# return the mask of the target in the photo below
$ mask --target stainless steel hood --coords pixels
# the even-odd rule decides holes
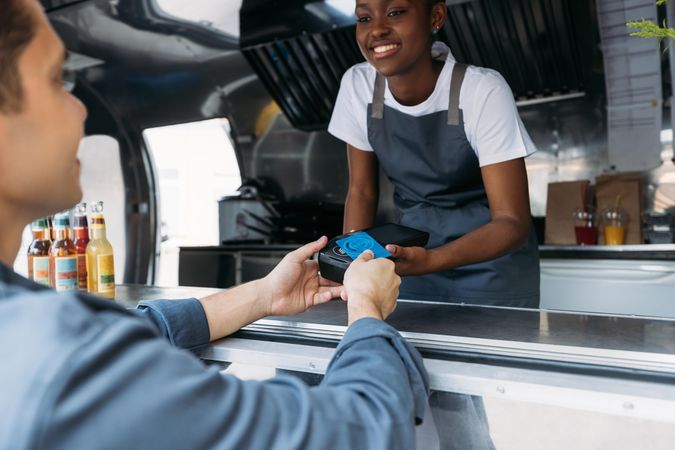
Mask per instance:
[[[460,2],[448,2],[448,19],[439,39],[448,43],[459,61],[498,70],[509,82],[518,100],[553,100],[571,94],[577,96],[586,93],[602,65],[596,50],[599,38],[594,1],[548,0],[475,0]],[[363,60],[354,39],[354,17],[345,10],[332,7],[336,2],[329,0],[304,0],[284,1],[282,9],[279,1],[244,1],[241,13],[241,44],[243,53],[263,82],[295,127],[305,130],[326,129],[343,73],[351,66]]]

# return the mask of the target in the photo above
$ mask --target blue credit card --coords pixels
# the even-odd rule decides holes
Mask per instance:
[[[386,258],[392,255],[379,243],[367,233],[360,231],[361,232],[356,232],[342,239],[336,241],[339,246],[354,260],[358,258],[364,251],[371,250],[376,258]]]

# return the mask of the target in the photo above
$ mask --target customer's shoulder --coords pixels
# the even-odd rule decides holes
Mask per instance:
[[[2,436],[18,430],[24,430],[24,437],[36,434],[34,429],[49,411],[45,404],[55,400],[53,396],[74,374],[96,361],[92,356],[107,356],[109,348],[123,348],[120,339],[111,339],[110,336],[149,336],[150,333],[129,333],[130,329],[138,330],[144,328],[144,323],[113,304],[107,307],[103,301],[71,294],[59,294],[51,290],[33,290],[19,285],[0,282],[0,352],[3,368],[0,372],[0,404],[6,404],[21,408],[22,414],[0,423],[0,448],[4,448]],[[104,341],[113,342],[102,350],[97,344]],[[95,362],[92,370],[97,370],[99,362]]]
[[[79,345],[115,322],[124,319],[140,320],[135,316],[129,313],[126,309],[108,300],[99,299],[80,292],[58,293],[50,289],[37,288],[10,280],[0,281],[0,342],[19,342],[23,346],[36,348],[40,352],[56,345],[61,349]]]
[[[25,346],[46,348],[57,343],[62,346],[75,345],[88,337],[98,329],[106,325],[106,314],[101,314],[91,307],[83,300],[72,294],[59,294],[51,290],[33,291],[15,286],[4,289],[4,294],[0,299],[0,336],[13,342],[18,342]]]

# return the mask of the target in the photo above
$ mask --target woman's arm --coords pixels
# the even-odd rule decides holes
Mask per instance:
[[[379,187],[379,168],[377,158],[374,152],[361,150],[348,144],[349,187],[345,205],[343,232],[349,232],[355,230],[359,230],[373,226],[378,205]]]
[[[527,175],[523,157],[512,160],[482,167],[482,176],[490,208],[491,218],[489,223],[450,243],[434,249],[426,250],[420,247],[408,247],[386,246],[397,260],[397,274],[402,275],[419,275],[441,271],[489,260],[505,255],[522,246],[526,241],[530,232],[531,220]]]

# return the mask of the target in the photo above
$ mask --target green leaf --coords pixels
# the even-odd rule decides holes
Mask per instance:
[[[659,40],[666,39],[675,39],[675,29],[667,27],[665,22],[663,26],[659,26],[652,21],[644,19],[637,21],[628,22],[626,26],[631,29],[638,30],[631,33],[630,36],[659,39]],[[657,0],[660,1],[669,1],[667,0]]]

